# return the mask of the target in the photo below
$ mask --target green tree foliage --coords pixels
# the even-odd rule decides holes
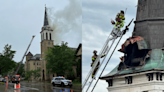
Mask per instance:
[[[11,68],[12,70],[14,66],[15,68],[15,63],[12,59],[14,58],[14,53],[15,55],[16,51],[12,51],[11,49],[11,45],[7,45],[9,44],[5,45],[3,53],[0,53],[0,74],[5,75],[3,74],[7,74],[7,72],[11,70]]]
[[[30,76],[31,78],[32,72],[33,71],[27,71],[25,75],[25,79],[27,79],[29,81]]]
[[[32,70],[32,74],[34,78],[37,78],[41,76],[40,73],[41,73],[41,69],[40,68],[36,70]]]
[[[74,51],[67,46],[68,43],[66,42],[67,43],[62,42],[61,45],[62,46],[56,45],[53,47],[48,49],[47,53],[46,51],[47,56],[46,54],[45,58],[47,62],[46,67],[51,73],[55,73],[54,72],[58,74],[56,75],[65,75],[65,72],[66,70],[69,71],[72,69],[72,66],[75,62],[74,61],[75,55],[74,57],[75,52],[76,51]]]
[[[70,80],[74,80],[75,78],[75,74],[73,70],[74,69],[70,69],[67,75],[67,78]]]
[[[32,75],[35,79],[41,76],[40,73],[41,69],[40,68],[36,70],[27,71],[25,75],[25,79],[29,81],[30,77],[32,77]]]

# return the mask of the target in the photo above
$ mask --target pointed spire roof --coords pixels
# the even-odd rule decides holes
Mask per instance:
[[[44,25],[42,26],[46,26],[49,25],[48,20],[47,11],[46,10],[47,8],[45,6],[45,10],[44,21]]]
[[[29,50],[29,53],[25,56],[33,56],[31,52]]]

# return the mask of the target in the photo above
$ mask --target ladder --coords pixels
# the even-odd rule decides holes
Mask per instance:
[[[96,67],[99,61],[101,56],[102,56],[102,54],[106,52],[106,55],[100,64],[99,67],[96,72],[94,76],[94,78],[93,77],[89,83],[89,85],[86,91],[87,92],[88,91],[97,73],[104,61],[108,53],[113,45],[113,44],[117,38],[118,37],[120,37],[120,39],[117,44],[114,50],[112,51],[114,52],[123,35],[123,31],[122,32],[117,30],[116,31],[114,27],[111,33],[108,37],[101,51],[100,52],[100,53],[96,59],[93,66],[87,76],[85,80],[84,81],[83,85],[82,86],[82,90],[84,90],[85,85],[86,87],[86,83],[87,83],[89,78],[94,70],[95,68],[96,70]],[[112,35],[112,33],[116,33],[120,35],[118,36],[119,35],[116,36],[112,36],[114,37],[110,38],[110,35]],[[127,27],[126,25],[126,29],[124,31],[129,30],[127,28],[131,23],[133,20],[133,18]],[[113,41],[112,42],[109,48],[108,49],[108,45],[109,41]],[[111,57],[113,53],[110,55],[109,61]],[[98,80],[96,83],[97,85]]]
[[[28,50],[33,40],[33,39],[35,36],[33,34],[32,39],[26,51],[23,56],[21,62],[20,60],[19,65],[16,70],[14,74],[15,75],[16,75],[19,69],[20,68],[24,58],[25,57]]]
[[[93,65],[86,78],[82,86],[82,91],[85,86],[89,78],[96,67],[99,61],[101,56],[102,56],[105,51],[105,49],[107,49],[109,41],[113,39],[110,39],[110,35],[109,34],[108,38],[105,43],[103,47],[95,61]],[[106,57],[106,56],[105,55],[105,57]]]

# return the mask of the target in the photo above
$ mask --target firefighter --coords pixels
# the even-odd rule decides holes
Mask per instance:
[[[125,18],[124,15],[124,11],[122,9],[121,12],[117,14],[115,19],[116,21],[116,23],[113,21],[110,22],[113,24],[115,24],[115,26],[114,27],[118,29],[120,32],[120,28],[122,28],[123,27],[125,22],[124,23]]]
[[[92,59],[91,68],[93,66],[96,59],[98,57],[97,52],[96,50],[93,51],[94,55],[93,54]],[[97,65],[92,74],[92,78],[93,78],[99,66],[100,62],[100,60]],[[105,56],[104,54],[102,57],[101,55],[101,58]]]

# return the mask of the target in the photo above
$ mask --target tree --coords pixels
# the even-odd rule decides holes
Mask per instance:
[[[32,71],[27,71],[25,75],[25,79],[27,79],[29,83],[29,79],[31,77],[32,73]]]
[[[48,72],[54,73],[54,72],[58,75],[65,75],[66,70],[69,71],[72,69],[72,65],[77,62],[74,62],[75,55],[74,57],[75,52],[76,51],[74,51],[66,45],[69,43],[65,42],[67,43],[62,42],[61,45],[62,46],[56,45],[54,47],[47,49],[49,50],[45,53],[47,54],[45,57],[46,62],[47,60],[46,68],[50,71]]]
[[[40,73],[41,69],[40,68],[36,70],[31,70],[26,72],[25,77],[25,79],[29,80],[27,81],[29,82],[30,77],[33,76],[35,78],[37,78],[41,76]]]
[[[32,70],[32,74],[34,78],[37,78],[41,76],[40,74],[41,70],[40,68],[36,70]]]
[[[9,44],[5,45],[3,53],[0,53],[0,74],[5,75],[3,74],[7,74],[7,72],[13,69],[14,66],[15,68],[15,62],[11,59],[13,59],[14,55],[16,52],[17,51],[12,51],[11,49],[11,45],[7,45]]]

